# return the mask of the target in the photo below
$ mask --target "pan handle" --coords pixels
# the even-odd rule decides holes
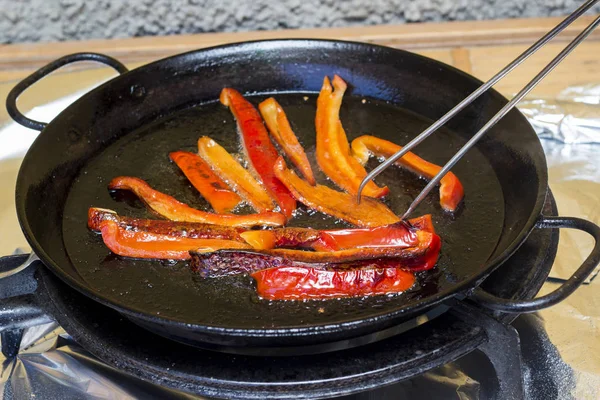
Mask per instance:
[[[52,72],[68,64],[80,61],[93,61],[108,65],[121,74],[128,72],[128,69],[119,61],[109,56],[96,53],[75,53],[60,58],[39,69],[18,83],[9,93],[6,102],[7,111],[14,121],[28,128],[40,131],[46,127],[47,123],[36,121],[28,118],[19,111],[16,103],[19,96],[32,85]]]
[[[595,244],[589,255],[571,277],[566,281],[557,289],[547,295],[529,300],[517,301],[503,299],[495,296],[478,287],[474,291],[472,297],[478,304],[490,309],[506,313],[526,313],[538,311],[558,303],[563,300],[575,291],[594,270],[600,262],[600,227],[593,223],[584,219],[569,217],[545,217],[543,215],[537,224],[537,228],[548,228],[552,229],[569,228],[581,230],[590,234],[595,239]]]

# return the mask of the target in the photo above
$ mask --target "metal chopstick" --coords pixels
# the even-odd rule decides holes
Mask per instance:
[[[600,15],[564,49],[533,79],[508,103],[491,119],[451,158],[431,181],[427,185],[415,199],[401,218],[404,219],[410,214],[427,195],[439,182],[443,177],[462,157],[482,136],[502,118],[524,97],[574,49],[579,44],[600,24]]]
[[[467,97],[456,106],[407,144],[399,151],[390,157],[368,174],[360,184],[356,201],[360,204],[361,194],[366,184],[377,176],[390,165],[410,151],[480,96],[549,41],[562,31],[600,0],[589,0],[581,6],[504,68]],[[593,31],[599,21],[596,19],[581,33],[517,95],[476,134],[444,167],[431,181],[413,202],[403,217],[403,220],[411,213],[448,171],[479,139],[487,130],[493,126],[527,94],[561,61],[582,41]]]

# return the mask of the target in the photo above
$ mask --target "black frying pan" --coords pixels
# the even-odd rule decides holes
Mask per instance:
[[[325,75],[340,74],[351,86],[343,104],[341,117],[350,138],[368,133],[403,144],[479,86],[479,81],[449,66],[414,54],[380,46],[348,42],[307,40],[282,40],[234,44],[178,55],[129,71],[110,57],[94,54],[71,55],[49,64],[17,85],[6,102],[10,114],[18,123],[42,131],[26,155],[17,179],[16,200],[18,217],[29,243],[45,265],[75,289],[117,310],[135,322],[159,334],[194,345],[247,346],[290,346],[332,342],[380,331],[452,298],[472,295],[487,306],[507,312],[535,311],[560,300],[575,290],[600,260],[599,244],[575,275],[556,292],[535,301],[517,303],[494,298],[476,287],[517,249],[534,227],[576,227],[600,238],[600,230],[590,222],[571,218],[546,219],[540,214],[547,190],[547,167],[540,142],[525,118],[516,110],[510,113],[454,168],[466,191],[465,204],[454,217],[441,212],[436,192],[418,209],[417,214],[432,213],[444,246],[436,269],[419,274],[417,287],[401,295],[354,299],[296,302],[269,302],[258,299],[249,276],[204,280],[190,272],[186,264],[123,259],[110,254],[98,236],[86,229],[86,212],[90,205],[114,209],[126,216],[150,217],[140,202],[122,194],[110,194],[105,185],[116,175],[140,176],[158,189],[201,209],[208,207],[168,159],[168,152],[179,149],[194,150],[198,136],[209,135],[232,152],[240,151],[233,117],[217,100],[222,87],[231,86],[247,94],[254,104],[273,92],[284,107],[300,140],[314,160],[314,129],[315,97]],[[95,60],[110,65],[122,74],[80,98],[47,125],[27,119],[16,109],[16,98],[27,87],[59,66],[79,60]],[[496,92],[490,91],[419,147],[417,153],[441,165],[507,101]],[[425,183],[409,173],[389,168],[377,181],[390,187],[389,207],[401,214]],[[292,221],[293,226],[335,227],[333,219],[306,213]]]

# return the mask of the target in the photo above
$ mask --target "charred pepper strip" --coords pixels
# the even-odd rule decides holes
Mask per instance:
[[[226,182],[258,212],[263,212],[275,210],[275,205],[272,199],[259,182],[230,155],[225,149],[209,137],[201,137],[198,141],[198,153],[212,168],[217,175]]]
[[[236,207],[242,200],[236,193],[232,191],[226,183],[213,173],[209,165],[206,164],[201,157],[196,154],[184,151],[170,152],[170,158],[181,170],[190,182],[211,205],[214,210],[219,214],[228,213]]]
[[[303,148],[299,142],[291,127],[287,117],[284,111],[280,105],[275,99],[271,97],[259,104],[259,109],[271,135],[276,141],[295,166],[298,168],[306,180],[312,185],[316,184],[312,169],[307,156]]]
[[[117,223],[120,228],[130,231],[142,231],[154,234],[165,235],[175,238],[206,239],[218,239],[233,240],[245,243],[244,239],[239,235],[246,229],[238,227],[231,227],[191,222],[180,222],[164,220],[141,219],[122,216],[118,215],[115,211],[106,209],[92,207],[88,211],[88,226],[91,230],[100,231],[100,226],[103,221],[112,221]]]
[[[343,270],[328,270],[306,267],[278,267],[259,271],[252,274],[257,284],[257,291],[260,297],[270,300],[287,300],[320,299],[334,297],[368,296],[404,292],[414,286],[415,278],[413,274],[400,268],[391,267]]]
[[[334,241],[326,242],[327,238],[318,230],[307,228],[283,228],[272,230],[249,230],[241,234],[242,238],[255,249],[262,250],[285,247],[294,248],[304,248],[313,249],[319,251],[328,251],[337,250]]]
[[[389,141],[372,136],[366,135],[354,139],[352,143],[352,150],[355,158],[364,165],[371,153],[378,157],[390,157],[398,151],[402,149],[402,147]],[[455,211],[464,196],[464,190],[462,184],[453,172],[448,172],[440,182],[440,203],[443,209],[451,212]],[[428,179],[432,179],[442,168],[423,159],[411,152],[409,152],[396,162],[396,165],[407,168],[415,173]]]
[[[356,196],[346,193],[337,191],[322,185],[313,186],[299,177],[285,165],[283,158],[281,158],[276,162],[274,170],[277,177],[290,191],[296,199],[311,208],[324,213],[346,221],[360,227],[372,227],[392,224],[400,221],[400,218],[395,215],[389,208],[379,201],[375,199],[366,197],[358,205],[356,202]]]
[[[356,194],[362,180],[367,174],[363,166],[351,156],[348,141],[340,120],[339,115],[343,95],[347,87],[346,83],[337,75],[333,78],[333,91],[329,78],[325,77],[322,88],[317,101],[317,109],[315,122],[316,128],[316,152],[318,165],[329,178],[341,188],[352,194]],[[384,197],[389,191],[388,187],[379,187],[370,181],[364,188],[363,194],[372,197]]]
[[[296,208],[296,201],[288,190],[281,182],[277,180],[273,172],[273,167],[279,155],[270,139],[260,114],[253,105],[249,102],[236,90],[230,88],[226,88],[221,91],[220,100],[222,104],[229,107],[237,122],[243,147],[253,168],[260,177],[264,186],[272,198],[277,202],[283,214],[289,219]]]
[[[99,226],[105,245],[115,254],[126,257],[150,259],[172,259],[181,260],[190,258],[190,249],[197,252],[204,251],[214,251],[220,249],[243,249],[250,246],[236,241],[217,239],[208,239],[176,238],[171,236],[141,231],[131,231],[120,227],[117,222],[109,220],[103,220]]]
[[[407,220],[414,229],[423,230],[428,232],[435,233],[435,231],[432,220],[431,214],[428,214],[412,219]]]
[[[247,227],[258,226],[282,226],[285,222],[285,216],[279,213],[269,212],[248,215],[218,214],[210,213],[195,209],[181,202],[170,196],[155,190],[149,186],[146,182],[138,178],[132,177],[116,177],[109,184],[109,189],[114,190],[129,190],[133,192],[153,210],[160,215],[173,221],[200,222],[210,224],[229,226],[243,226]]]
[[[259,270],[283,266],[305,266],[319,268],[350,268],[357,264],[385,262],[385,260],[394,261],[403,266],[419,269],[428,269],[434,266],[440,251],[440,238],[435,234],[423,231],[417,231],[418,244],[410,248],[381,247],[369,248],[356,248],[326,252],[283,249],[261,250],[226,250],[209,253],[200,253],[192,252],[191,269],[206,277],[211,277],[243,273],[252,273]]]
[[[434,233],[430,215],[426,215],[409,221],[411,226],[401,222],[385,226],[369,228],[326,230],[318,230],[307,228],[282,228],[270,230],[255,230],[247,231],[241,234],[245,241],[256,249],[286,248],[311,248],[317,251],[330,251],[362,247],[401,247],[405,248],[417,245],[416,235],[413,228],[422,229]]]
[[[261,252],[249,250],[242,250],[227,249],[214,252],[200,252],[190,251],[191,257],[190,268],[204,278],[220,277],[245,273],[252,274],[265,269],[284,267],[297,267],[338,270],[364,268],[399,267],[408,269],[417,264],[412,259],[410,263],[406,260],[390,258],[360,259],[345,262],[329,263],[306,262],[288,259],[284,257],[271,255]],[[427,258],[423,257],[413,259],[424,262]]]

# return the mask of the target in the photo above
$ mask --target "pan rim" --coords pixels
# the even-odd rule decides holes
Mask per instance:
[[[17,177],[15,196],[17,215],[23,233],[35,253],[49,269],[69,285],[83,294],[132,318],[151,323],[165,323],[177,328],[192,329],[200,333],[215,334],[232,337],[302,337],[349,331],[380,322],[397,320],[408,314],[412,315],[456,296],[466,296],[515,252],[529,236],[541,214],[548,186],[548,174],[546,160],[543,154],[543,166],[537,189],[536,201],[531,213],[522,230],[504,250],[493,259],[489,260],[476,274],[447,289],[427,297],[427,301],[419,303],[409,310],[402,306],[394,311],[382,311],[365,318],[332,323],[291,326],[276,328],[236,328],[184,322],[170,317],[150,315],[136,308],[104,297],[96,291],[73,278],[51,258],[36,239],[27,218],[25,204],[20,194],[26,192],[23,180],[24,169],[30,162],[31,153],[29,149],[24,158]],[[248,46],[263,46],[262,50],[271,50],[285,46],[293,47],[306,46],[308,44],[333,46],[342,44],[365,48],[374,48],[418,58],[426,62],[433,63],[460,75],[476,84],[482,84],[480,80],[448,64],[415,53],[386,46],[362,42],[326,39],[301,38],[277,39],[242,41],[188,51],[154,61],[117,76],[103,83],[85,94],[60,113],[67,113],[79,103],[101,91],[111,83],[137,71],[150,69],[170,60],[192,54],[227,51],[231,52],[247,50]],[[508,103],[507,99],[492,88],[490,93]],[[45,129],[41,131],[38,137],[51,127],[52,120]],[[526,119],[519,111],[515,109],[520,118]],[[35,146],[37,138],[31,146]],[[532,131],[531,125],[525,120]]]

